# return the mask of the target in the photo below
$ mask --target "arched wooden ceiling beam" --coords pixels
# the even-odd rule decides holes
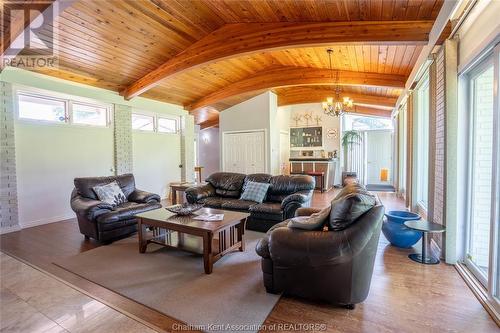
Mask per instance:
[[[434,22],[427,20],[425,21],[365,21],[343,22],[319,22],[297,23],[286,22],[274,23],[242,23],[228,24],[215,31],[191,45],[191,46],[132,84],[120,93],[127,99],[135,97],[157,85],[162,80],[174,74],[205,64],[241,55],[283,48],[329,45],[336,43],[396,43],[423,44],[427,43],[429,34]]]
[[[191,111],[211,105],[230,97],[249,92],[290,86],[307,85],[330,85],[335,83],[335,79],[331,79],[331,71],[327,69],[304,67],[287,67],[289,66],[261,72],[237,82],[231,84],[189,105],[185,106],[187,110]],[[355,85],[374,86],[398,88],[404,88],[406,77],[401,75],[347,71],[338,71],[339,84],[344,85]]]
[[[333,90],[323,89],[318,89],[307,87],[295,87],[298,89],[292,88],[287,88],[286,91],[280,92],[278,88],[276,92],[278,96],[278,106],[282,106],[294,104],[311,103],[319,103],[325,100],[327,96],[335,97]],[[354,100],[355,103],[387,107],[394,107],[397,101],[397,97],[390,97],[377,95],[353,93],[348,91],[346,92],[341,92],[339,97],[349,97]]]
[[[391,116],[392,110],[382,109],[365,106],[363,106],[355,105],[352,113],[361,114],[366,115],[383,117],[390,118]]]

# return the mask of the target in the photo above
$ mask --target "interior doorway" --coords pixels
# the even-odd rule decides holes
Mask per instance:
[[[393,161],[394,133],[392,119],[388,118],[376,117],[350,114],[343,117],[343,134],[348,131],[357,131],[362,140],[356,140],[356,144],[350,145],[348,149],[343,151],[345,162],[343,171],[356,172],[359,182],[364,185],[371,191],[387,191],[391,192],[395,191],[393,184],[394,180],[393,173]]]
[[[369,131],[365,131],[366,157],[366,185],[388,185],[392,186],[392,146],[393,134],[391,130],[373,130]]]
[[[285,131],[281,131],[280,134],[280,169],[279,171],[281,175],[289,175],[290,173],[290,164],[289,160],[290,156],[290,139],[289,132]]]

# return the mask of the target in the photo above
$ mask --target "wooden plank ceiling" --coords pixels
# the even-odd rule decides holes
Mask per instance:
[[[348,73],[361,72],[361,76],[377,74],[395,77],[397,82],[407,78],[425,42],[431,27],[442,5],[443,0],[180,0],[79,0],[64,10],[52,25],[58,25],[59,69],[41,71],[49,75],[120,92],[131,99],[140,91],[140,96],[189,107],[205,100],[207,96],[218,96],[219,92],[231,90],[236,93],[191,110],[197,123],[215,123],[220,111],[266,90],[277,92],[281,104],[303,101],[317,102],[323,93],[330,95],[334,80],[327,81],[324,76],[330,73],[326,70],[317,81],[309,79],[306,83],[285,84],[281,81],[268,80],[268,85],[256,85],[255,90],[237,89],[250,79],[272,70],[287,76],[286,69],[294,67],[324,70],[330,68],[326,48],[334,49],[332,65],[334,69]],[[386,107],[399,96],[402,87],[397,84],[372,84],[363,82],[343,86],[344,91],[371,105]],[[241,52],[224,51],[224,57],[215,57],[202,47],[223,39],[227,30],[233,33],[262,29],[269,26],[278,34],[250,42],[250,37],[240,38]],[[293,41],[287,46],[281,41],[305,32],[306,38],[309,29],[320,31],[309,39]],[[356,39],[355,29],[364,29],[364,38]],[[151,75],[162,66],[167,69],[158,75]],[[327,24],[338,24],[337,30]],[[275,37],[277,44],[268,44]],[[373,26],[373,41],[369,34]],[[342,41],[342,35],[352,35]],[[251,42],[255,47],[245,49]],[[184,56],[183,62],[174,62]],[[328,40],[320,40],[328,34]],[[146,90],[134,90],[136,86]],[[208,54],[204,59],[199,55]]]

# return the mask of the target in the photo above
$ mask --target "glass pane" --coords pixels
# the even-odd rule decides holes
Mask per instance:
[[[392,119],[388,118],[373,117],[352,115],[344,115],[345,123],[345,130],[356,130],[361,131],[370,130],[393,129]]]
[[[471,163],[471,180],[470,225],[470,232],[468,257],[483,274],[487,276],[489,261],[490,227],[492,195],[492,168],[493,138],[493,99],[494,95],[493,86],[493,66],[490,66],[474,78],[471,83],[472,92],[473,112]]]
[[[98,126],[107,126],[107,108],[98,106],[87,105],[75,103],[72,104],[73,119],[73,123],[78,124],[82,124]]]
[[[429,143],[429,85],[427,79],[418,90],[417,101],[417,127],[418,125],[417,134],[418,139],[417,160],[417,200],[426,210],[428,205],[428,165]]]
[[[66,122],[65,102],[60,100],[55,99],[51,99],[19,94],[19,118],[38,120],[57,122]]]
[[[177,121],[174,119],[162,118],[158,118],[158,132],[167,133],[176,133],[177,131]]]
[[[132,129],[137,130],[149,131],[153,131],[154,129],[154,118],[151,116],[142,115],[138,114],[132,114]]]

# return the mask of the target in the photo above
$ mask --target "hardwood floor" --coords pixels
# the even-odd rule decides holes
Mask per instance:
[[[304,326],[298,325],[323,324],[327,332],[438,332],[442,331],[465,332],[498,332],[499,329],[466,285],[453,266],[442,264],[431,266],[420,265],[409,260],[406,255],[419,249],[403,250],[390,246],[382,236],[377,255],[370,293],[367,300],[351,311],[325,304],[320,304],[283,296],[264,323],[270,331],[305,331]],[[6,234],[0,237],[0,247],[2,251],[42,270],[94,298],[158,331],[171,331],[176,320],[66,271],[52,264],[55,259],[72,255],[101,246],[93,241],[86,241],[80,233],[75,220],[67,220]],[[381,193],[379,195],[387,210],[403,208],[405,204],[393,194]],[[337,191],[331,191],[326,193],[315,193],[312,206],[321,207],[329,203]]]

